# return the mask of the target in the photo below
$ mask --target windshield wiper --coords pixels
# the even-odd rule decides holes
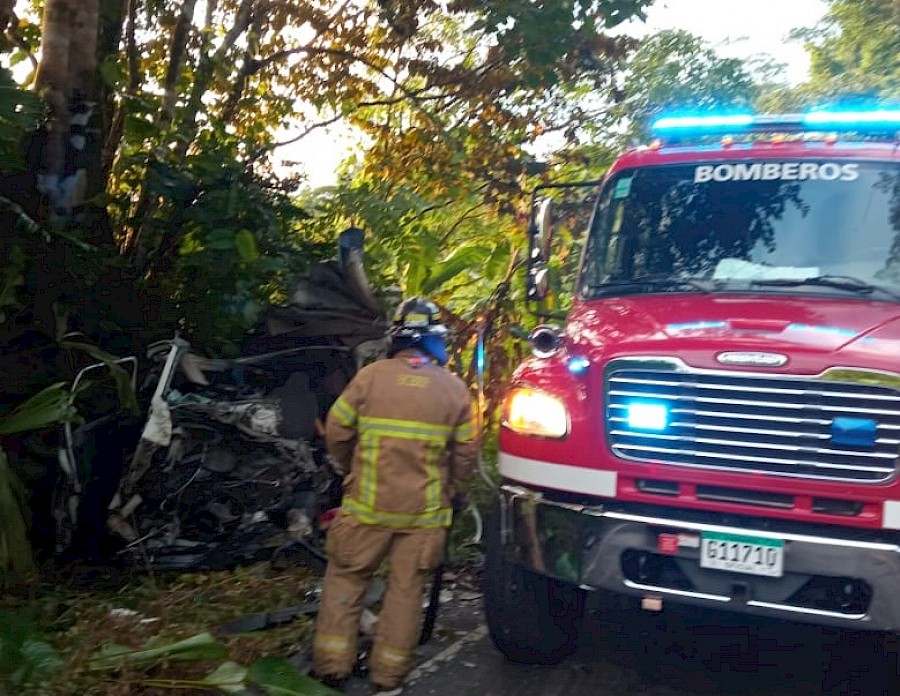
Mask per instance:
[[[751,287],[759,286],[776,287],[797,287],[807,285],[834,288],[860,294],[870,295],[874,293],[880,293],[896,300],[900,300],[900,295],[886,288],[852,276],[834,275],[822,275],[800,279],[762,279],[750,281]]]
[[[707,294],[714,289],[698,280],[687,278],[680,278],[665,274],[654,274],[632,278],[612,280],[601,283],[589,285],[587,289],[594,293],[607,290],[614,291],[644,292],[667,291],[682,291],[697,292]]]

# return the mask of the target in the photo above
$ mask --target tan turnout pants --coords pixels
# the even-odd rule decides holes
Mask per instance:
[[[429,572],[435,569],[442,559],[446,529],[397,529],[361,523],[351,515],[343,514],[329,528],[327,542],[328,562],[314,640],[314,671],[319,676],[345,677],[351,673],[356,657],[357,641],[364,597],[373,575],[385,558],[389,558],[389,576],[369,662],[369,679],[380,686],[392,688],[400,685],[411,669],[413,656],[420,633],[424,582]]]

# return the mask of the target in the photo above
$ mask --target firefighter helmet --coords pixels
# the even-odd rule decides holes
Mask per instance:
[[[417,338],[429,335],[445,336],[447,332],[446,326],[441,323],[439,317],[439,309],[433,302],[419,297],[413,297],[401,303],[394,314],[393,323],[389,333],[390,337],[400,337]]]
[[[395,312],[392,325],[388,332],[391,341],[390,356],[406,348],[418,348],[432,355],[441,364],[446,364],[447,359],[445,339],[448,332],[447,328],[440,320],[438,307],[431,301],[418,297],[413,297],[401,303]]]

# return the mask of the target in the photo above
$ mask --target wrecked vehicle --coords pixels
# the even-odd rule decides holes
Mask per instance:
[[[138,395],[147,404],[143,418],[118,408],[97,414],[79,428],[67,428],[59,457],[63,474],[56,507],[58,554],[94,562],[122,561],[139,567],[185,569],[223,567],[267,557],[298,544],[318,555],[324,538],[319,518],[340,500],[340,479],[333,474],[324,445],[324,421],[329,407],[361,366],[385,354],[386,315],[368,285],[362,264],[362,232],[352,229],[341,234],[338,259],[316,264],[297,286],[286,305],[267,309],[260,333],[247,341],[242,356],[236,359],[209,359],[198,354],[180,337],[151,346]],[[75,380],[92,379],[92,397],[113,389],[111,367],[103,364],[91,366]],[[139,365],[133,357],[119,362],[136,384]]]

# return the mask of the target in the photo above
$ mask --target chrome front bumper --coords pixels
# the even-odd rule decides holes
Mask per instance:
[[[500,496],[500,536],[504,557],[539,573],[591,589],[599,589],[640,597],[649,597],[691,605],[834,626],[883,631],[900,631],[900,545],[897,536],[889,532],[878,541],[853,539],[845,530],[817,527],[814,533],[798,533],[773,527],[733,526],[680,519],[668,514],[643,514],[596,505],[580,505],[549,500],[539,492],[516,485],[503,485]],[[776,539],[784,543],[783,576],[767,577],[700,567],[700,544],[660,550],[660,534],[696,540],[704,531]]]

